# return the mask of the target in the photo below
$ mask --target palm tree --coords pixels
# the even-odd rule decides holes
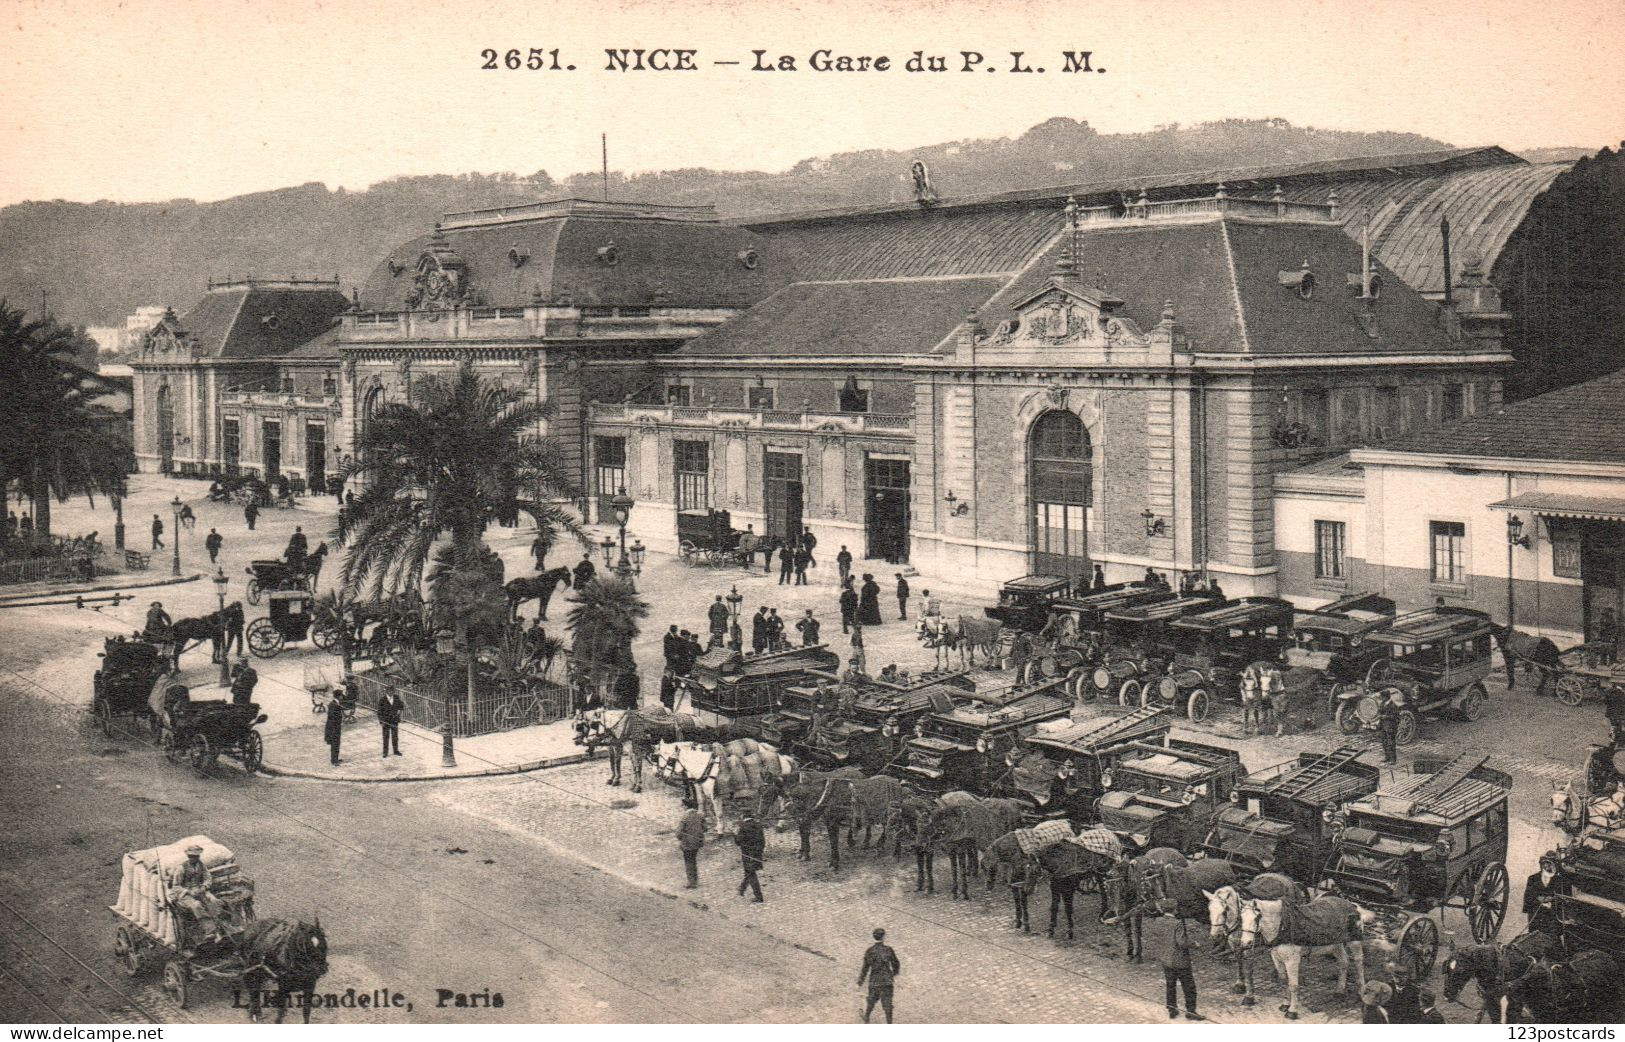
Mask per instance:
[[[80,332],[47,319],[30,321],[23,310],[10,308],[0,299],[0,365],[4,365],[6,392],[0,399],[0,428],[6,435],[0,442],[0,490],[14,483],[33,503],[35,530],[43,536],[50,535],[50,500],[65,501],[69,495],[81,492],[92,498],[97,490],[114,497],[121,496],[133,458],[131,446],[111,428],[118,414],[95,401],[113,389],[78,362],[85,345]]]
[[[624,675],[637,673],[631,647],[639,632],[638,621],[649,617],[650,605],[630,584],[615,578],[605,578],[592,581],[574,591],[574,606],[568,610],[566,622],[573,635],[571,656],[579,681],[593,685],[619,682]]]
[[[347,549],[338,584],[350,596],[369,586],[373,599],[419,587],[437,542],[448,541],[438,562],[450,573],[483,574],[492,555],[482,538],[491,522],[513,523],[522,512],[538,519],[558,517],[558,501],[573,499],[576,494],[562,440],[532,433],[550,411],[546,403],[526,400],[523,393],[480,378],[466,364],[451,378],[426,378],[414,384],[411,402],[386,404],[369,419],[345,472],[346,481],[359,477],[363,490],[341,519],[338,539]],[[468,649],[468,629],[476,621],[489,594],[465,596],[453,595],[451,612],[459,645]],[[469,703],[474,700],[472,648],[468,650]]]

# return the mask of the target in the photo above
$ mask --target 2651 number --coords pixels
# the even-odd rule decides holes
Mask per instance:
[[[533,71],[552,70],[561,70],[565,68],[560,62],[558,49],[531,48],[526,52],[516,48],[501,52],[495,49],[488,48],[481,51],[483,61],[482,70],[497,70],[503,68],[510,70],[528,69]]]

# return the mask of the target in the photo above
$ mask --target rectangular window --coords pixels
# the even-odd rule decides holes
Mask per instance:
[[[1035,503],[1035,519],[1037,550],[1038,554],[1066,558],[1081,557],[1086,546],[1086,534],[1087,508],[1080,504],[1044,503]]]
[[[626,483],[625,439],[621,437],[594,436],[595,493],[601,497],[614,497]]]
[[[1442,387],[1441,410],[1440,419],[1446,422],[1461,419],[1464,415],[1464,405],[1465,395],[1464,386],[1460,384],[1449,384]]]
[[[1345,580],[1345,546],[1346,526],[1345,522],[1317,520],[1315,524],[1315,578],[1320,579]]]
[[[668,405],[686,407],[690,405],[690,396],[691,390],[688,386],[676,384],[667,385],[666,401]]]
[[[747,390],[747,407],[752,410],[771,410],[775,408],[775,393],[773,388],[761,386],[749,386]]]
[[[1466,585],[1465,559],[1465,524],[1458,522],[1431,521],[1430,528],[1432,581],[1437,584]]]
[[[283,393],[293,393],[295,389],[294,378],[291,374],[282,376],[281,384]]]
[[[337,394],[337,385],[335,377],[332,373],[324,373],[323,380],[323,394],[327,396],[332,396]]]
[[[710,508],[708,483],[709,469],[709,442],[676,440],[673,445],[676,476],[677,506],[678,511],[702,511]]]
[[[222,425],[222,454],[225,471],[228,476],[238,475],[240,449],[240,424],[238,418],[224,418]]]

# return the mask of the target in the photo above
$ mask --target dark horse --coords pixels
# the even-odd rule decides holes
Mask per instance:
[[[1538,671],[1536,686],[1536,695],[1547,695],[1552,680],[1562,668],[1561,652],[1550,639],[1520,632],[1510,627],[1496,627],[1493,632],[1504,658],[1509,689],[1515,686],[1514,664],[1522,662],[1526,674],[1533,670]]]
[[[1188,867],[1188,862],[1178,850],[1159,846],[1140,856],[1119,861],[1104,878],[1105,903],[1110,910],[1107,924],[1123,923],[1126,955],[1130,962],[1143,962],[1143,917],[1159,915],[1155,906],[1159,893],[1161,876],[1164,866]]]
[[[811,830],[815,822],[822,821],[825,827],[830,849],[830,869],[840,872],[840,833],[843,827],[850,830],[857,825],[862,815],[854,791],[854,784],[864,779],[862,772],[853,766],[826,773],[802,769],[798,779],[785,783],[781,780],[781,789],[788,815],[797,825],[800,841],[799,860],[811,861]]]
[[[1467,982],[1472,981],[1476,987],[1483,1007],[1475,1022],[1503,1023],[1503,1003],[1508,987],[1529,974],[1540,961],[1557,957],[1561,943],[1554,937],[1541,931],[1524,934],[1510,942],[1478,944],[1452,949],[1442,966],[1443,994],[1446,1001],[1457,1002]]]
[[[1506,984],[1505,1006],[1508,1022],[1517,1011],[1528,1015],[1534,1023],[1551,1024],[1584,1023],[1611,1023],[1625,1019],[1625,982],[1620,964],[1612,955],[1588,948],[1560,962],[1540,961],[1527,974]]]
[[[531,577],[522,577],[507,582],[504,587],[510,615],[516,615],[519,606],[524,602],[535,599],[539,600],[539,619],[547,620],[547,606],[560,582],[566,589],[572,586],[570,569],[561,566]]]
[[[261,919],[248,924],[242,935],[241,956],[245,968],[241,975],[241,985],[250,995],[249,1020],[259,1021],[263,999],[276,1008],[276,1023],[282,1023],[291,997],[297,995],[305,1023],[309,1023],[316,983],[328,970],[328,946],[318,916],[313,924],[275,919]]]
[[[172,657],[178,669],[182,653],[206,640],[212,642],[212,662],[220,662],[223,655],[229,654],[233,645],[241,652],[243,646],[244,610],[241,602],[233,602],[224,609],[199,618],[182,619],[175,622],[168,632],[173,649]]]

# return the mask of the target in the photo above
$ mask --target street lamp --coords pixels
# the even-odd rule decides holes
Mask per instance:
[[[612,563],[615,544],[611,538],[606,535],[599,545],[605,567],[610,567]]]
[[[446,689],[447,685],[443,684],[442,688],[443,700],[443,719],[439,729],[442,737],[442,767],[457,767],[454,754],[451,701],[450,693]],[[442,629],[435,632],[435,647],[440,656],[451,657],[456,651],[455,634],[450,629]]]
[[[181,576],[179,549],[180,525],[180,513],[183,505],[177,494],[171,503],[174,520],[174,526],[172,532],[173,546],[172,577],[177,577]]]
[[[630,550],[633,570],[634,575],[641,575],[641,567],[644,561],[646,549],[640,540],[635,540]]]
[[[739,592],[735,583],[731,588],[730,593],[724,598],[728,605],[730,614],[729,644],[733,651],[738,652],[742,650],[742,632],[738,622],[740,607],[744,598]]]
[[[217,575],[210,580],[215,584],[219,606],[221,631],[220,636],[220,660],[219,683],[222,688],[230,687],[230,678],[227,661],[228,634],[225,613],[225,597],[229,581],[223,572],[223,567],[217,567]]]
[[[1509,514],[1506,521],[1507,537],[1507,584],[1506,588],[1507,618],[1506,623],[1509,633],[1515,625],[1515,570],[1514,549],[1520,547],[1527,549],[1531,546],[1531,538],[1523,532],[1524,525],[1522,519],[1516,514]],[[1509,691],[1515,687],[1515,678],[1509,654],[1507,666],[1507,683]]]
[[[620,556],[616,568],[617,577],[630,585],[632,570],[627,550],[626,535],[626,525],[635,502],[627,493],[623,486],[611,501],[611,507],[619,529]]]

